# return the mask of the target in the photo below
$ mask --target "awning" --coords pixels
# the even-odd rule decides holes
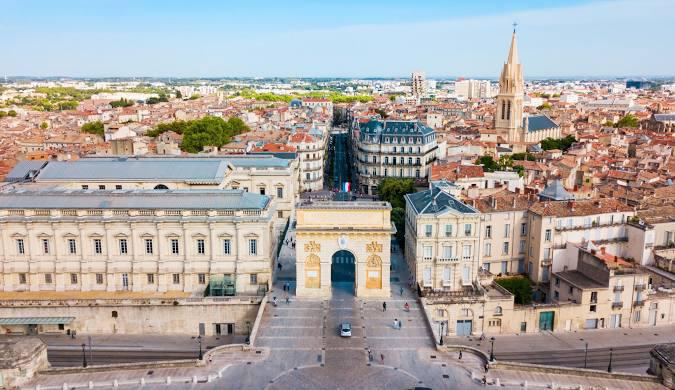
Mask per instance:
[[[73,321],[76,317],[13,317],[11,318],[0,318],[0,325],[47,325],[68,324]]]

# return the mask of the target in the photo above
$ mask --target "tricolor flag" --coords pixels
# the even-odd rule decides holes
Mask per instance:
[[[350,189],[351,187],[349,182],[344,182],[342,187],[342,191],[345,192],[350,192]]]

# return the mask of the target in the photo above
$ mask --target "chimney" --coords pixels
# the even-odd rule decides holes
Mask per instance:
[[[603,254],[604,256],[605,252],[605,248],[604,246],[600,248],[601,254]]]
[[[514,208],[516,208],[517,199],[514,195],[512,203],[512,208],[516,209]]]
[[[574,200],[569,200],[568,203],[568,207],[572,210],[570,211],[574,211],[575,204]]]
[[[496,198],[492,196],[490,196],[489,199],[491,206],[493,209],[496,208]]]
[[[616,254],[614,257],[614,261],[618,263],[618,257]]]

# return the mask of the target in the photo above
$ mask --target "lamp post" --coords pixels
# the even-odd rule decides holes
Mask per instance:
[[[491,344],[490,361],[493,362],[494,362],[495,358],[494,353],[494,345],[495,337],[491,337],[490,342],[491,340]]]
[[[247,337],[245,341],[248,344],[250,344],[251,326],[250,321],[247,321],[247,325],[248,333]]]
[[[82,349],[83,359],[82,365],[85,369],[88,365],[86,357],[86,352],[85,347],[86,349],[86,344],[84,343],[81,344]]]
[[[584,363],[584,368],[587,368],[587,360],[588,346],[588,342],[586,342],[585,345]]]
[[[609,358],[609,362],[607,371],[610,373],[612,372],[612,360],[613,348],[610,348],[609,351],[610,353]]]
[[[443,339],[444,321],[440,321],[439,326],[439,331],[440,337],[439,344],[442,345],[444,344]]]
[[[199,353],[198,358],[199,360],[203,360],[202,343],[202,338],[200,334],[197,338],[197,341],[199,345]]]

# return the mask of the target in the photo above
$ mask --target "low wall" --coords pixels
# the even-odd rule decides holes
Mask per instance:
[[[515,370],[553,374],[600,378],[634,381],[656,383],[661,383],[660,379],[655,376],[620,372],[614,372],[610,373],[605,371],[589,369],[566,367],[514,362],[500,361],[496,361],[489,364],[492,369]]]
[[[0,302],[0,317],[75,317],[72,322],[64,325],[64,330],[59,330],[57,325],[40,325],[37,329],[39,333],[64,332],[68,329],[85,334],[150,334],[173,335],[199,334],[199,324],[204,323],[206,336],[215,335],[215,324],[234,324],[234,335],[247,335],[249,331],[247,324],[255,321],[263,297],[233,297],[217,299],[191,298],[176,300],[89,300],[41,302]],[[0,333],[27,332],[27,326],[0,327]]]
[[[139,369],[139,370],[165,368],[186,367],[196,367],[205,365],[205,361],[200,361],[196,359],[185,359],[181,360],[164,361],[146,362],[122,363],[99,365],[93,365],[85,368],[83,367],[63,367],[51,368],[38,372],[42,375],[52,375],[71,374],[84,373]]]

